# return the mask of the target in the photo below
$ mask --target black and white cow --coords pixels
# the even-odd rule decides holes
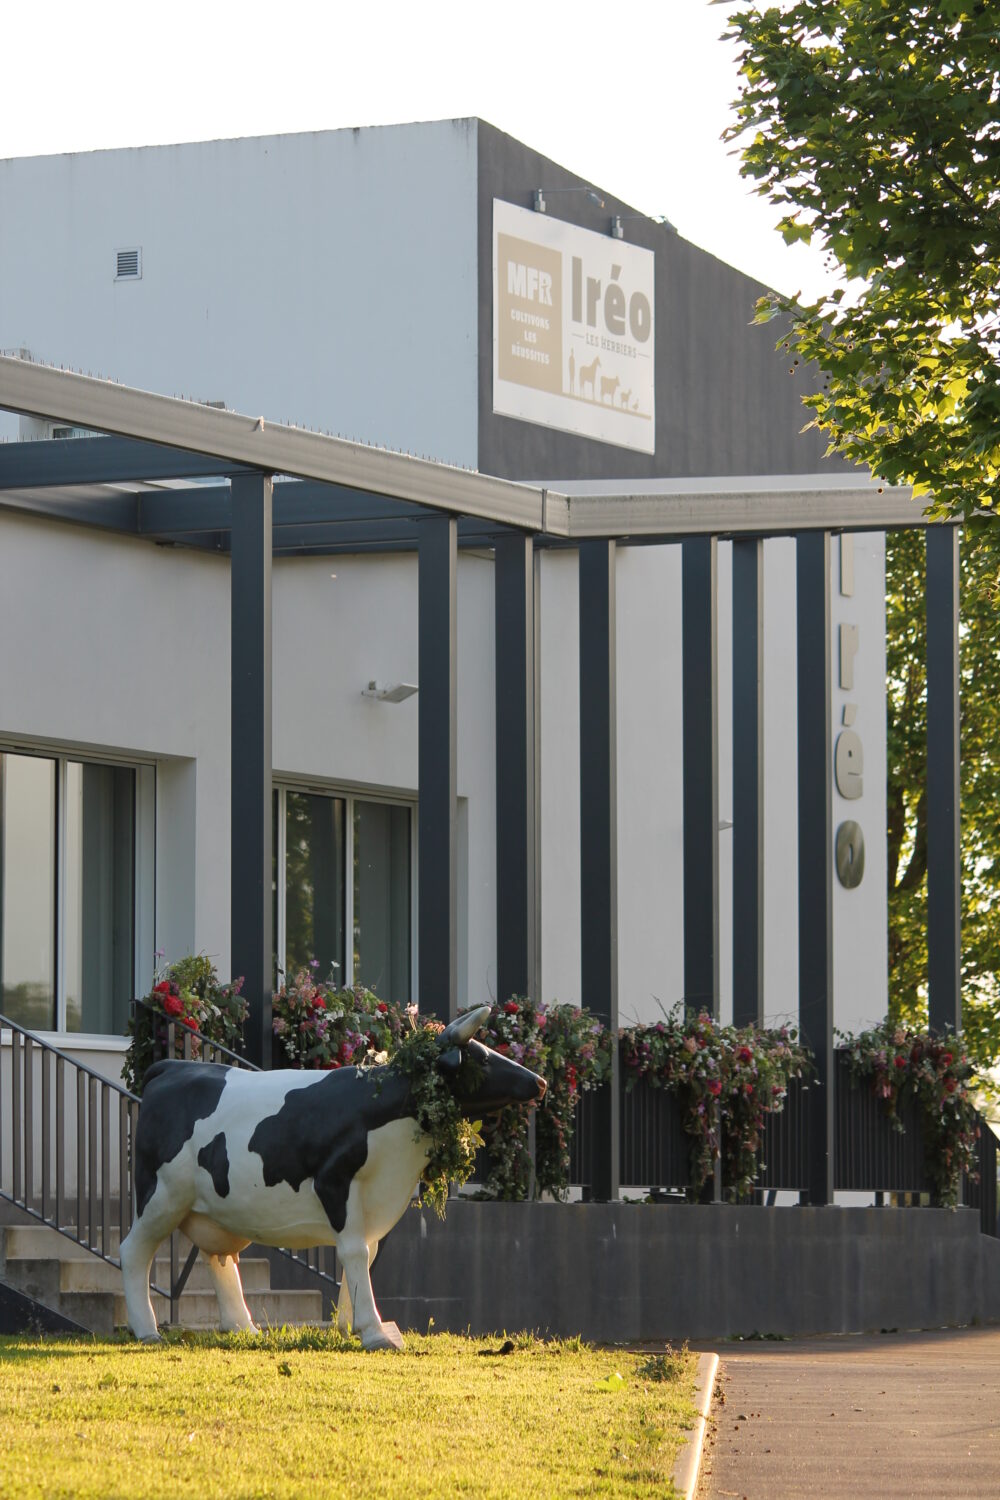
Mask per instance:
[[[335,1244],[343,1271],[337,1321],[344,1332],[352,1324],[366,1350],[403,1346],[396,1324],[381,1322],[371,1286],[370,1267],[380,1242],[405,1211],[429,1156],[430,1138],[417,1128],[408,1079],[389,1065],[363,1069],[349,1067],[317,1073],[288,1070],[260,1073],[200,1062],[162,1061],[147,1071],[135,1143],[136,1219],[120,1250],[129,1326],[145,1342],[159,1338],[149,1293],[149,1272],[158,1245],[177,1227],[205,1254],[217,1294],[223,1330],[255,1330],[244,1298],[238,1265],[239,1254],[250,1242],[290,1248]],[[441,1033],[437,1067],[453,1086],[464,1116],[475,1118],[511,1103],[538,1101],[546,1090],[543,1078],[471,1038],[490,1013],[482,1006],[451,1023]]]

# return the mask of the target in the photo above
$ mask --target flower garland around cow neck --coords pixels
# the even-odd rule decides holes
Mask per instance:
[[[483,1144],[479,1121],[470,1121],[462,1115],[456,1091],[457,1077],[444,1074],[438,1065],[441,1054],[439,1037],[444,1026],[429,1020],[412,1028],[401,1040],[392,1058],[391,1067],[408,1079],[419,1129],[431,1138],[430,1154],[422,1176],[424,1188],[420,1203],[428,1202],[440,1218],[444,1218],[450,1183],[464,1184],[473,1172],[477,1152]],[[466,1049],[461,1066],[474,1075],[477,1065]],[[473,1076],[467,1080],[471,1093],[475,1080]]]
[[[712,1174],[715,1163],[721,1155],[724,1186],[736,1200],[747,1196],[758,1178],[763,1125],[767,1115],[782,1110],[790,1078],[806,1075],[811,1069],[810,1053],[799,1043],[794,1028],[723,1027],[704,1011],[696,1015],[674,1013],[661,1022],[623,1029],[619,1036],[626,1088],[632,1090],[640,1080],[675,1093],[682,1112],[682,1126],[691,1139],[690,1164],[692,1190],[696,1196]]]
[[[204,955],[189,955],[167,966],[162,963],[165,954],[157,950],[154,981],[148,994],[134,1008],[128,1022],[129,1045],[123,1062],[122,1077],[128,1090],[141,1094],[145,1073],[155,1060],[169,1056],[170,1025],[174,1024],[173,1055],[183,1058],[186,1039],[191,1059],[201,1059],[202,1038],[238,1051],[249,1006],[242,992],[242,977],[223,985],[210,958]]]
[[[856,1036],[842,1037],[853,1084],[865,1081],[882,1104],[897,1132],[906,1130],[898,1107],[908,1099],[914,1099],[922,1120],[925,1167],[940,1205],[954,1208],[959,1202],[963,1172],[978,1182],[976,1166],[980,1125],[970,1089],[975,1068],[960,1038],[952,1034],[937,1038],[926,1032],[910,1030],[889,1019],[878,1026]]]

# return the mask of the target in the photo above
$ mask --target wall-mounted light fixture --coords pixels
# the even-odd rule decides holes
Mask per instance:
[[[362,689],[362,696],[378,701],[392,703],[400,703],[418,692],[417,685],[409,683],[387,684],[377,680],[370,680],[366,688]]]
[[[618,215],[611,216],[609,230],[611,237],[621,240],[624,240],[624,221],[641,219],[653,222],[669,229],[676,233],[676,227],[664,216],[651,216],[640,214]]]
[[[536,212],[547,213],[547,195],[582,193],[592,202],[601,208],[605,207],[604,201],[594,189],[582,187],[571,187],[551,189],[546,189],[539,187],[534,190],[533,207]]]

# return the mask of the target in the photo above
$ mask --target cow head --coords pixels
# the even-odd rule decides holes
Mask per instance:
[[[441,1053],[437,1066],[449,1079],[463,1114],[469,1117],[498,1111],[508,1105],[537,1102],[543,1097],[546,1086],[545,1080],[517,1062],[474,1040],[474,1033],[484,1024],[490,1013],[489,1006],[481,1006],[452,1021],[439,1035]]]

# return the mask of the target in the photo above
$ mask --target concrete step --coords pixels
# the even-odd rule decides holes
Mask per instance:
[[[109,1291],[118,1294],[121,1290],[121,1273],[118,1268],[91,1255],[86,1261],[75,1258],[61,1260],[60,1289],[64,1292],[88,1292]],[[240,1260],[240,1275],[245,1292],[270,1290],[270,1263],[262,1257]],[[200,1256],[192,1268],[185,1286],[185,1292],[214,1291],[210,1270]],[[151,1277],[152,1281],[163,1288],[170,1283],[170,1266],[169,1257],[155,1261]]]
[[[7,1258],[16,1260],[29,1259],[43,1259],[76,1260],[86,1262],[96,1261],[96,1257],[89,1249],[54,1229],[44,1225],[10,1225],[1,1231]],[[120,1232],[114,1228],[109,1235],[109,1253],[117,1257],[120,1241]]]
[[[318,1323],[323,1320],[322,1295],[319,1291],[289,1290],[275,1291],[246,1291],[246,1301],[255,1323],[260,1328]],[[219,1307],[213,1291],[184,1292],[179,1302],[178,1321],[180,1326],[192,1329],[217,1329],[219,1325]],[[169,1301],[153,1294],[152,1303],[158,1322],[166,1323],[169,1319]],[[114,1323],[121,1326],[128,1321],[124,1295],[116,1295],[114,1302]],[[64,1298],[64,1308],[68,1316],[73,1316],[68,1301]]]

